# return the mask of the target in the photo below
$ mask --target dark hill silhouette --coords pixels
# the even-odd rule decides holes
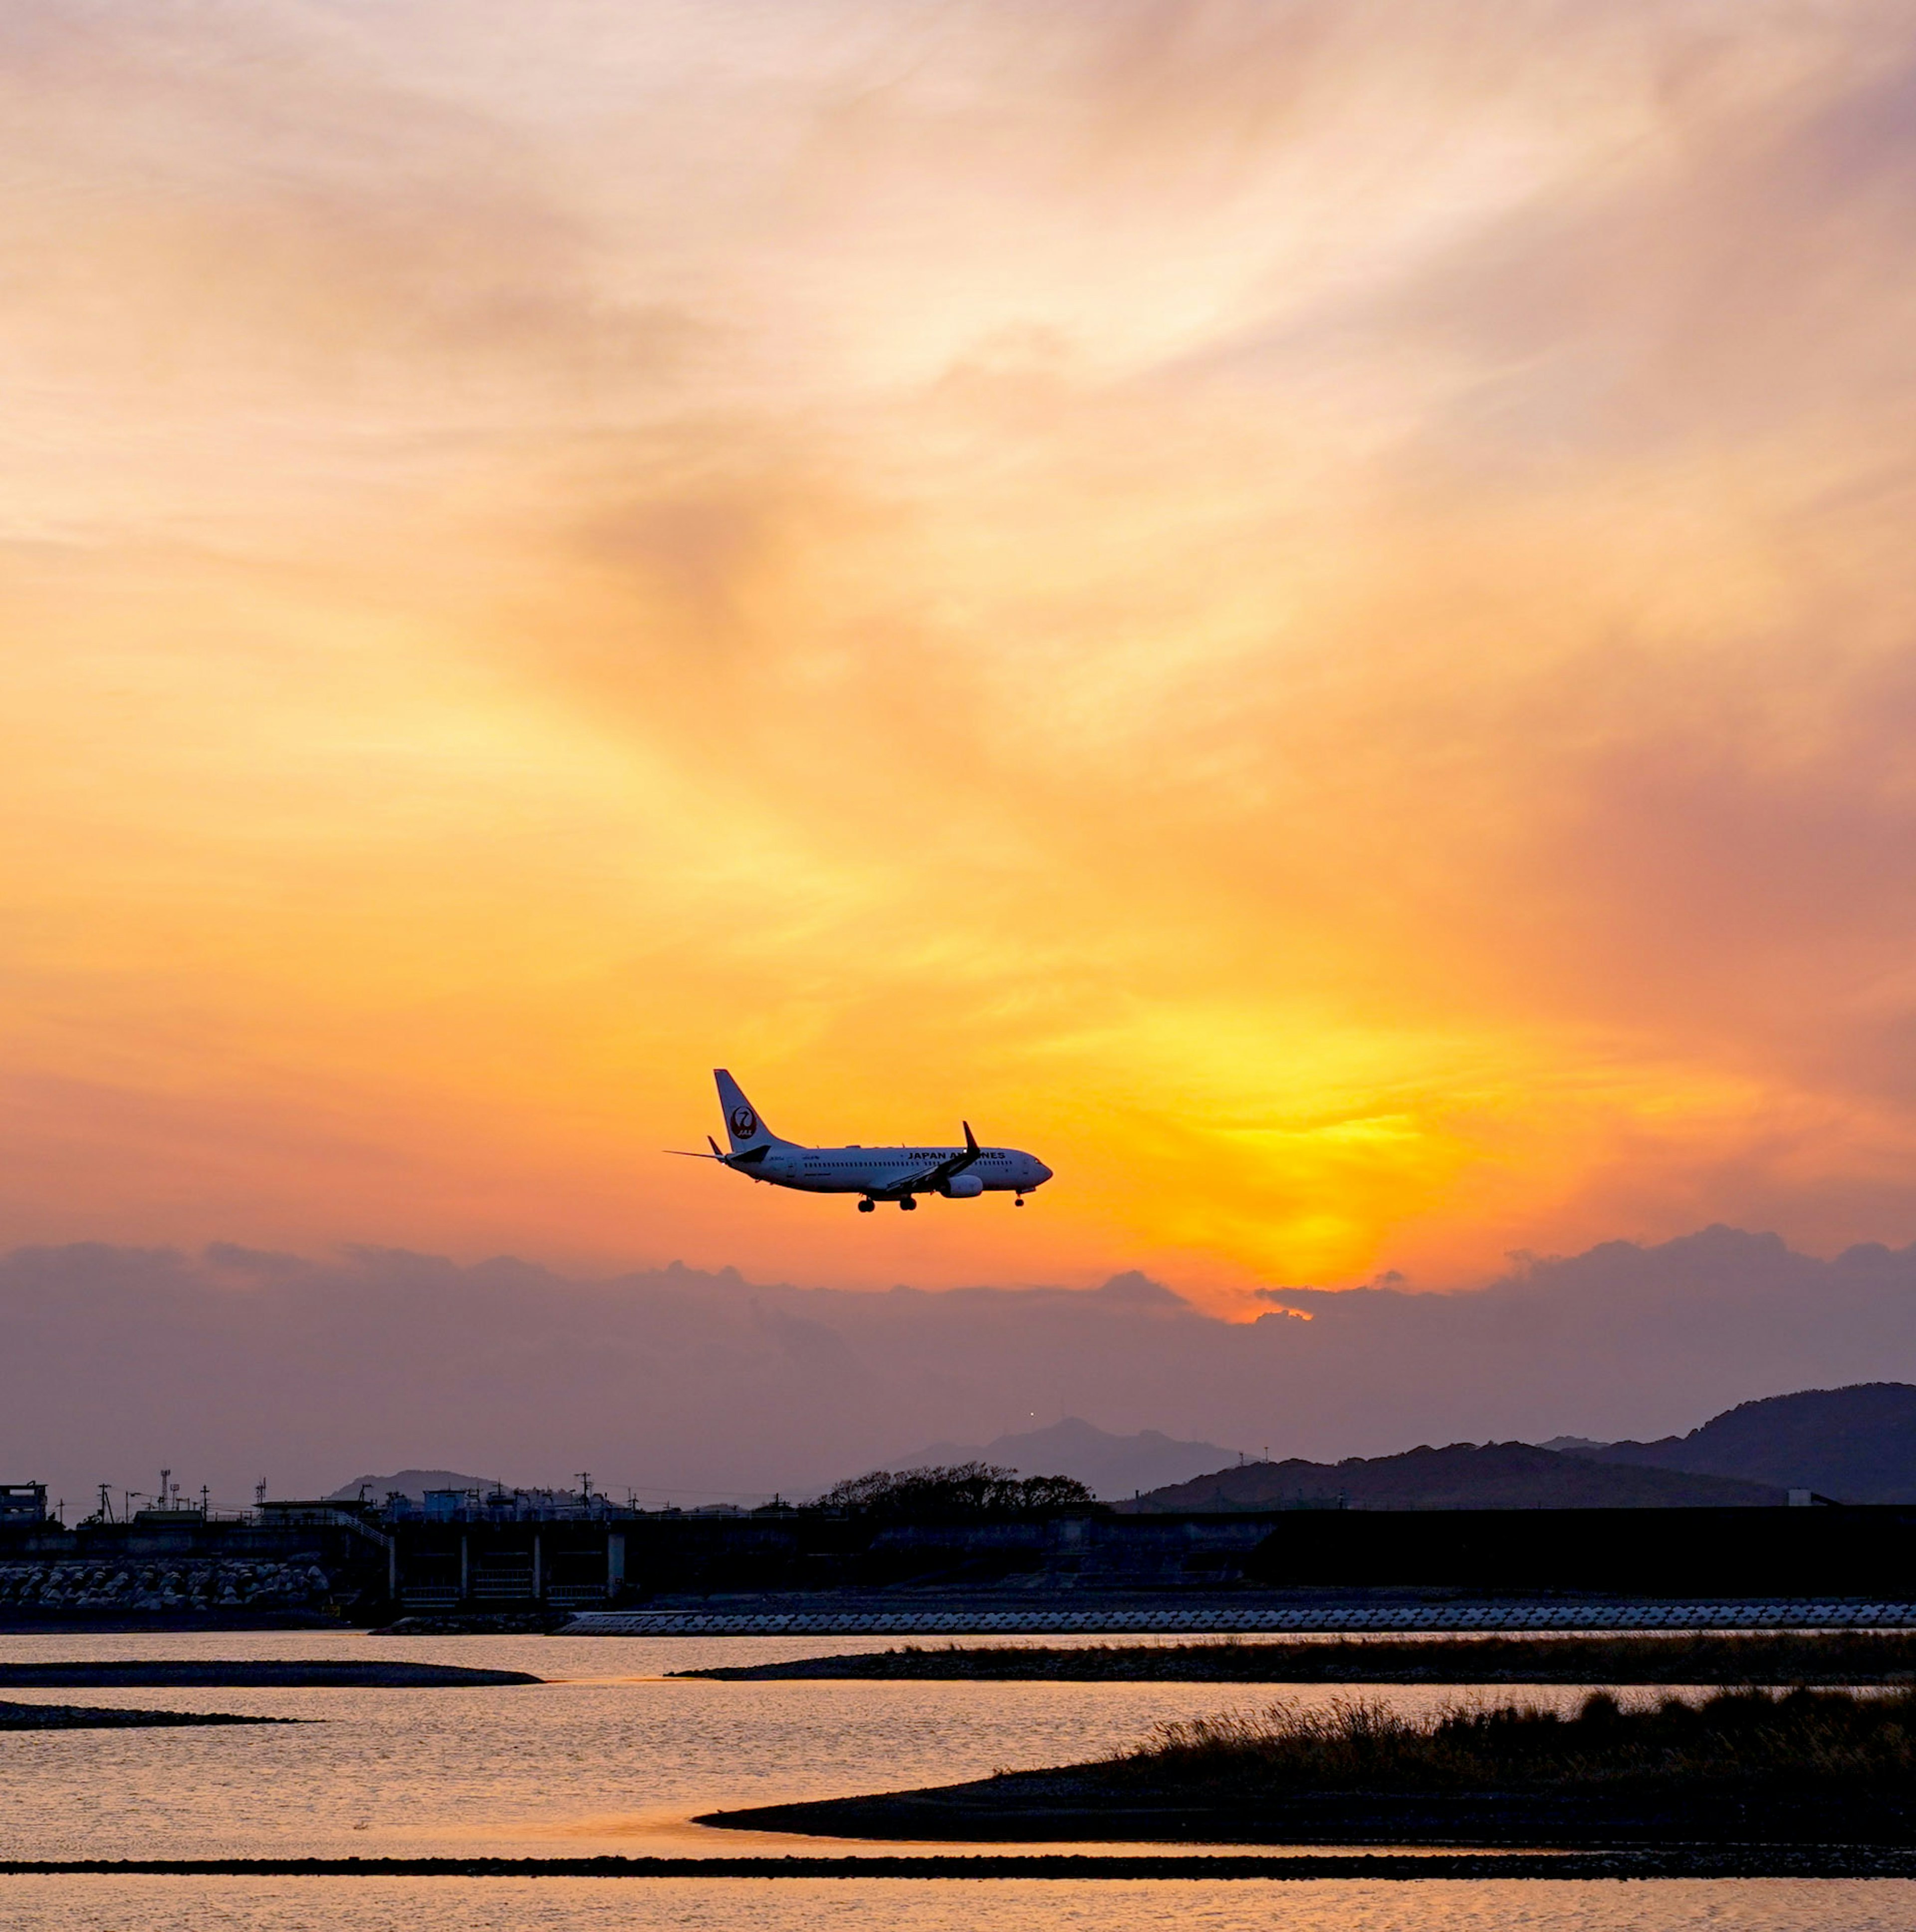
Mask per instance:
[[[1230,1467],[1116,1506],[1120,1511],[1260,1508],[1344,1498],[1349,1508],[1389,1509],[1629,1508],[1779,1504],[1786,1501],[1782,1489],[1719,1476],[1614,1463],[1513,1442],[1419,1448],[1394,1456],[1323,1464],[1293,1460]]]
[[[1641,1468],[1653,1467],[1812,1490],[1837,1501],[1859,1503],[1916,1502],[1916,1386],[1899,1382],[1875,1382],[1794,1393],[1746,1402],[1713,1418],[1686,1435],[1647,1442],[1626,1441],[1569,1452],[1579,1459]]]

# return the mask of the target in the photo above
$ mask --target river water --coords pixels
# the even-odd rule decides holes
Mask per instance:
[[[394,1638],[305,1632],[152,1636],[5,1636],[0,1658],[358,1657],[515,1667],[554,1681],[497,1689],[8,1690],[15,1699],[235,1712],[320,1720],[296,1726],[0,1734],[0,1839],[9,1858],[823,1854],[905,1850],[902,1846],[710,1830],[690,1819],[716,1808],[958,1780],[1006,1768],[1075,1761],[1135,1740],[1162,1718],[1341,1694],[1329,1687],[679,1682],[668,1671],[833,1652],[843,1639]],[[1545,1928],[1916,1928],[1916,1883],[1901,1882],[1405,1882],[129,1878],[78,1875],[0,1878],[0,1924],[32,1932],[305,1928],[712,1928],[987,1929],[1297,1927],[1329,1932]],[[1472,1695],[1448,1687],[1370,1692],[1415,1708]],[[1540,1688],[1520,1694],[1536,1701],[1575,1700],[1577,1690]]]

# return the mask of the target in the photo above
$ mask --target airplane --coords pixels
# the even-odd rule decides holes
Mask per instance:
[[[680,1149],[665,1150],[685,1157],[710,1159],[756,1181],[804,1192],[860,1194],[858,1211],[870,1214],[880,1201],[895,1201],[902,1210],[915,1210],[920,1193],[935,1193],[953,1198],[972,1198],[989,1192],[1013,1192],[1015,1207],[1025,1205],[1025,1196],[1052,1178],[1053,1171],[1034,1156],[1016,1149],[981,1147],[966,1121],[963,1146],[808,1148],[774,1136],[727,1070],[719,1068],[713,1072],[729,1137],[730,1152],[722,1151],[708,1135],[709,1155]]]

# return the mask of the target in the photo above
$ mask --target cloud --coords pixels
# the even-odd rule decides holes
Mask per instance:
[[[0,464],[0,590],[12,694],[0,788],[10,1021],[0,1214],[17,1238],[516,1249],[582,1265],[689,1257],[846,1281],[1093,1279],[1137,1262],[1203,1297],[1273,1279],[1479,1280],[1500,1253],[1747,1220],[1821,1250],[1916,1232],[1906,758],[1911,676],[1909,34],[1893,6],[1713,5],[873,7],[559,8],[308,8],[113,20],[50,1],[10,14],[0,69],[16,164],[0,218],[18,295],[0,317],[14,434]],[[656,1159],[695,1132],[720,1060],[807,1138],[885,1138],[970,1112],[1059,1168],[1040,1212],[876,1229]]]
[[[277,1494],[323,1492],[361,1467],[457,1466],[521,1482],[556,1482],[587,1466],[613,1494],[629,1483],[655,1500],[820,1486],[936,1439],[976,1440],[1076,1414],[1120,1434],[1149,1428],[1321,1460],[1461,1439],[1652,1437],[1689,1428],[1736,1402],[1803,1387],[1916,1376],[1916,1249],[1858,1248],[1829,1263],[1795,1253],[1776,1238],[1718,1228],[1651,1248],[1613,1242],[1573,1257],[1531,1261],[1476,1292],[1271,1289],[1272,1311],[1248,1324],[1218,1319],[1136,1274],[1085,1293],[1041,1288],[863,1293],[764,1284],[680,1268],[591,1282],[505,1260],[462,1268],[433,1256],[371,1250],[332,1262],[88,1246],[18,1250],[0,1262],[0,1317],[13,1341],[0,1367],[0,1461],[80,1496],[101,1480],[137,1489],[161,1462],[236,1500],[264,1472]]]

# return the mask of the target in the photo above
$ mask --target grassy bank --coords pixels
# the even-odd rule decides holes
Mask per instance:
[[[1633,1709],[1599,1692],[1568,1714],[1515,1703],[1410,1717],[1358,1698],[1314,1711],[1285,1702],[1266,1710],[1163,1724],[1137,1748],[1089,1764],[999,1775],[970,1784],[708,1816],[702,1823],[860,1837],[1023,1840],[1170,1839],[1309,1844],[1585,1844],[1700,1842],[1916,1844],[1916,1690],[1867,1696],[1802,1688],[1779,1695],[1752,1689],[1723,1691],[1695,1705],[1672,1698]]]
[[[1137,1789],[1230,1798],[1334,1790],[1426,1792],[1489,1790],[1670,1792],[1870,1790],[1916,1792],[1916,1690],[1869,1696],[1800,1688],[1776,1696],[1761,1690],[1725,1690],[1696,1704],[1670,1697],[1640,1708],[1625,1708],[1608,1692],[1593,1692],[1572,1714],[1517,1704],[1450,1710],[1431,1718],[1405,1715],[1370,1700],[1341,1699],[1324,1710],[1280,1703],[1263,1712],[1166,1722],[1141,1746],[1084,1768],[1089,1778],[1118,1792]]]
[[[1625,1684],[1877,1684],[1916,1680],[1916,1633],[1827,1632],[1742,1635],[1710,1633],[1350,1638],[1308,1642],[1230,1640],[1170,1645],[1103,1644],[1074,1648],[1000,1646],[904,1646],[876,1652],[677,1673],[735,1681],[788,1678],[1246,1683],[1556,1683]]]

